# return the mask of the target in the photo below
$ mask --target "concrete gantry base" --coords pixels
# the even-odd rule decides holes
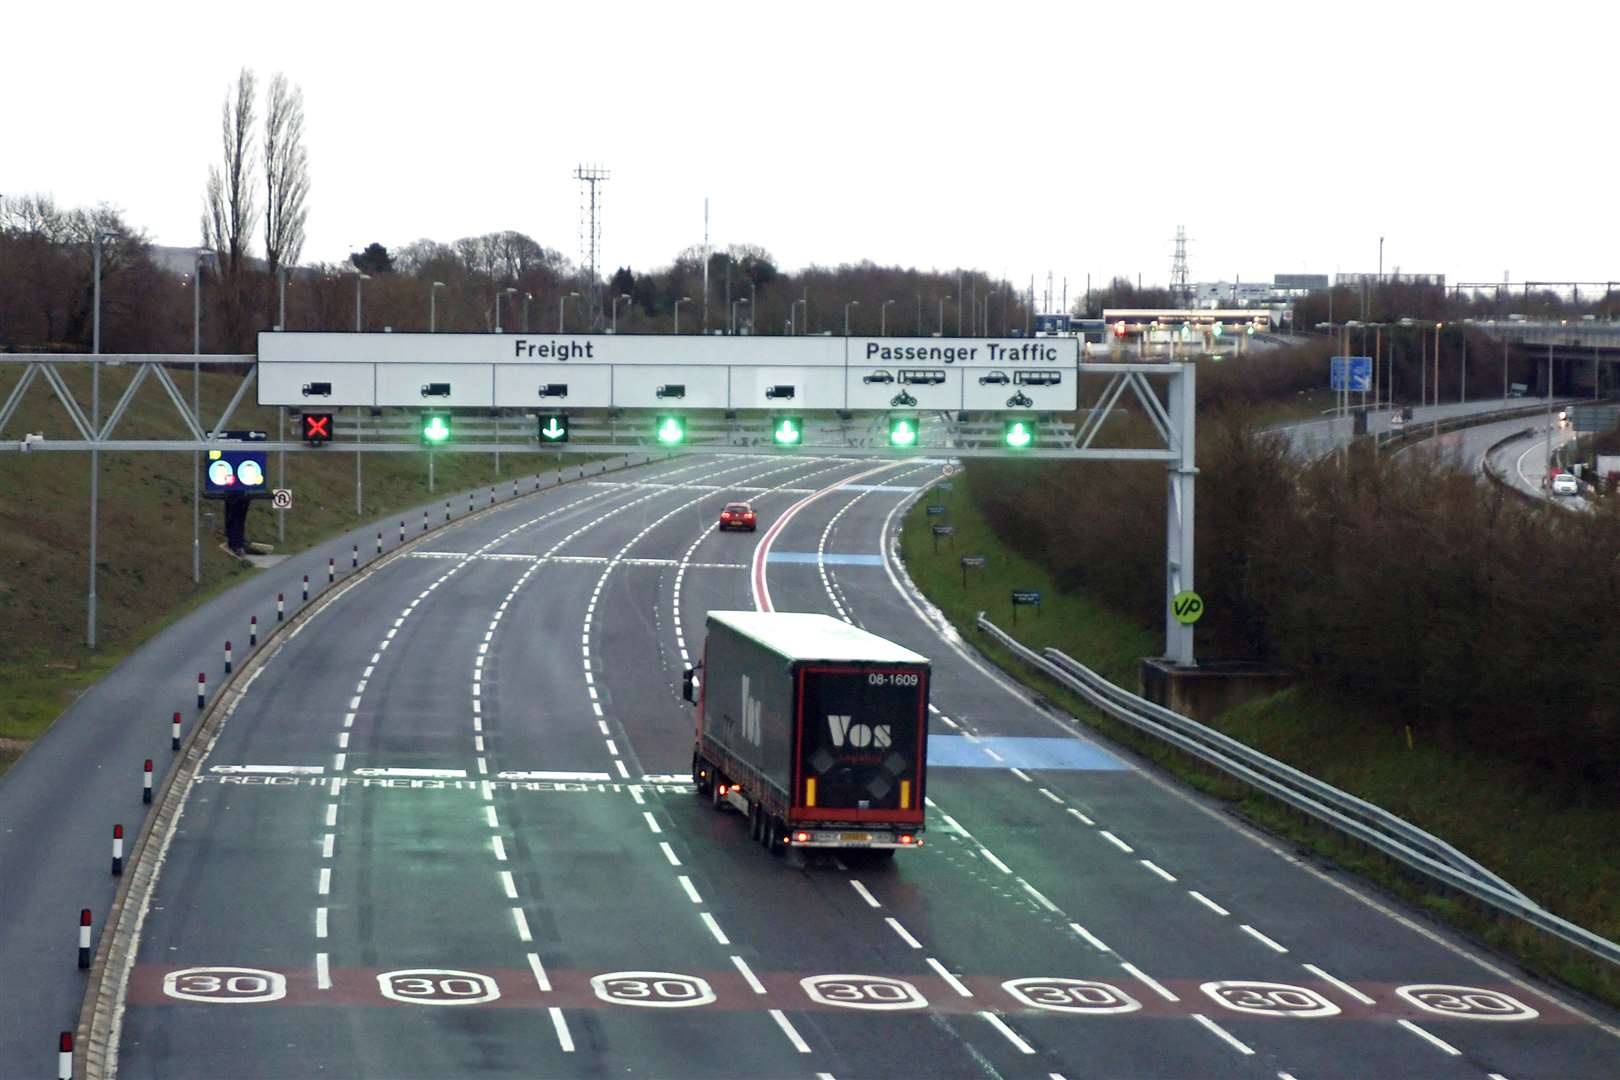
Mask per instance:
[[[1229,709],[1244,703],[1273,694],[1290,686],[1293,680],[1290,674],[1277,668],[1246,662],[1210,662],[1194,667],[1182,667],[1161,658],[1144,658],[1140,670],[1140,692],[1142,697],[1202,723],[1209,723]]]

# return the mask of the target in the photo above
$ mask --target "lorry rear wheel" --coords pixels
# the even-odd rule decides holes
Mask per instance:
[[[708,768],[707,763],[694,751],[692,770],[694,784],[698,793],[702,795],[708,795],[710,784],[712,780],[712,770]],[[708,773],[708,780],[704,777]]]
[[[781,842],[785,830],[774,817],[769,817],[766,822],[765,831],[765,842],[772,856],[780,856],[783,852],[785,846]]]
[[[754,841],[759,842],[761,838],[761,816],[757,804],[751,804],[749,812],[749,831],[750,839]]]

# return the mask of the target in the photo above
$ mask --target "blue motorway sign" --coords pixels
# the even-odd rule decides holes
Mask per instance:
[[[205,466],[205,497],[222,497],[229,492],[242,492],[269,497],[269,488],[267,482],[266,451],[226,450],[208,450]]]
[[[1333,390],[1347,390],[1353,392],[1363,392],[1370,391],[1372,387],[1372,358],[1364,356],[1333,356],[1330,362],[1330,385]]]

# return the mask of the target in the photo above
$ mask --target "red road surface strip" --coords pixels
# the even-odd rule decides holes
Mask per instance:
[[[907,462],[890,462],[839,481],[804,497],[781,514],[756,546],[753,557],[751,571],[751,583],[756,609],[767,612],[774,611],[766,579],[766,564],[769,551],[780,533],[796,513],[811,503],[836,490],[883,471],[899,467]]]

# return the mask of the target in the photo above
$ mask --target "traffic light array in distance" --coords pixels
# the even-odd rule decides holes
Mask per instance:
[[[538,417],[538,435],[542,445],[569,442],[568,416],[561,414],[547,414]]]
[[[1033,421],[1023,418],[1008,418],[1003,421],[1003,443],[1008,449],[1022,450],[1034,447],[1036,440],[1036,426]]]
[[[796,447],[802,444],[803,434],[803,425],[802,418],[797,416],[778,416],[772,420],[772,437],[774,445],[781,447]]]
[[[432,412],[421,415],[421,444],[428,446],[437,446],[448,441],[453,433],[450,413]]]
[[[330,442],[333,434],[333,422],[334,418],[332,413],[306,413],[301,414],[301,428],[303,441],[312,446],[322,445]]]
[[[684,417],[675,415],[660,415],[655,418],[655,425],[654,432],[656,440],[660,445],[669,446],[675,446],[684,443],[686,435],[686,422]]]
[[[909,449],[917,446],[919,435],[917,416],[912,415],[891,415],[888,422],[889,436],[889,443],[892,448]]]

